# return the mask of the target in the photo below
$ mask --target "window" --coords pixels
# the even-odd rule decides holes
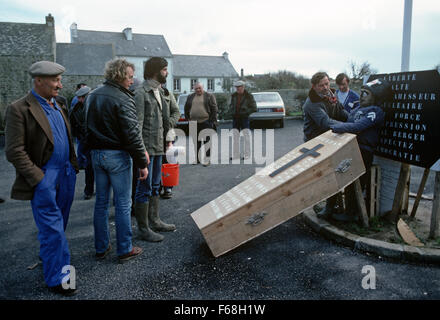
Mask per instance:
[[[195,84],[198,82],[198,79],[191,79],[191,89],[193,92]]]
[[[181,82],[179,78],[175,78],[174,81],[174,83],[173,90],[179,92],[181,91]]]
[[[214,79],[208,79],[207,84],[207,90],[210,91],[214,91]]]

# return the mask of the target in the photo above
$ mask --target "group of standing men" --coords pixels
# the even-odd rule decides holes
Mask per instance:
[[[142,248],[132,246],[131,220],[133,165],[137,168],[138,177],[135,195],[135,213],[141,238],[148,241],[161,241],[164,236],[156,232],[176,230],[175,225],[165,223],[160,219],[158,198],[160,184],[162,157],[174,138],[167,134],[177,121],[180,115],[175,99],[168,91],[161,88],[168,74],[166,60],[155,56],[146,62],[144,72],[145,82],[133,92],[129,90],[134,78],[134,65],[123,59],[115,59],[106,64],[105,83],[91,92],[87,85],[77,89],[77,104],[71,109],[72,128],[67,107],[56,98],[62,88],[61,78],[65,68],[57,63],[46,61],[36,62],[28,69],[34,83],[30,93],[8,106],[6,113],[6,157],[16,168],[16,179],[12,187],[11,198],[30,201],[40,243],[40,253],[45,281],[51,291],[65,295],[76,293],[76,287],[70,286],[70,255],[65,233],[75,190],[76,175],[79,171],[78,160],[74,151],[73,132],[78,140],[79,154],[88,156],[92,160],[84,163],[92,164],[96,189],[96,198],[94,212],[94,223],[96,258],[103,259],[111,250],[108,222],[111,188],[115,206],[116,250],[120,263],[140,255]],[[93,180],[92,190],[84,191],[88,197],[93,191]]]
[[[153,242],[163,241],[164,237],[158,232],[175,231],[176,227],[161,220],[159,214],[159,193],[161,181],[161,169],[163,156],[175,138],[172,130],[181,115],[173,94],[163,88],[168,74],[167,61],[160,57],[152,57],[144,65],[144,83],[133,89],[135,66],[124,59],[116,59],[106,63],[104,84],[93,90],[84,84],[79,84],[69,113],[65,99],[60,99],[59,92],[63,87],[61,81],[65,68],[57,63],[46,61],[36,62],[28,69],[34,83],[30,93],[9,105],[6,111],[6,157],[16,168],[16,179],[12,187],[11,198],[21,200],[30,200],[34,219],[37,226],[40,245],[39,257],[42,262],[45,281],[50,291],[70,296],[76,292],[76,287],[70,286],[70,254],[65,232],[75,191],[76,175],[82,167],[86,172],[85,199],[91,199],[96,183],[96,198],[94,210],[95,258],[104,259],[111,250],[108,222],[111,190],[115,207],[116,250],[120,263],[141,255],[142,249],[132,245],[131,213],[133,209],[137,222],[141,239]],[[185,115],[198,123],[199,131],[205,128],[217,128],[217,107],[215,96],[203,91],[202,84],[196,84],[194,93],[185,105]],[[249,94],[244,94],[244,83],[240,82],[236,86],[239,93],[234,110],[234,127],[241,129],[249,126],[245,119],[250,114],[245,102],[255,108],[255,101],[249,101]],[[74,137],[78,145],[78,159],[74,150]]]
[[[86,86],[81,86],[76,93],[78,101],[71,111],[72,126],[67,108],[57,97],[62,86],[60,77],[66,68],[56,63],[45,61],[36,62],[28,70],[33,79],[33,87],[30,93],[8,106],[6,113],[6,157],[16,168],[16,179],[12,187],[11,198],[30,201],[40,243],[40,258],[42,262],[45,281],[50,290],[65,295],[72,295],[77,289],[65,285],[69,278],[70,255],[65,233],[75,190],[76,176],[82,166],[92,172],[93,179],[85,191],[85,196],[90,197],[96,182],[96,198],[94,210],[95,254],[97,259],[104,259],[111,250],[108,222],[111,189],[113,189],[117,246],[116,250],[120,263],[140,255],[143,249],[132,246],[131,211],[133,206],[141,239],[153,242],[162,241],[164,237],[159,232],[176,231],[176,225],[164,223],[159,217],[159,194],[163,156],[175,139],[172,129],[181,115],[173,95],[162,87],[168,75],[167,60],[154,56],[144,64],[144,82],[133,91],[129,89],[134,83],[134,65],[123,59],[110,60],[106,65],[104,85],[92,90]],[[363,158],[367,166],[371,165],[372,154],[378,139],[378,132],[383,122],[384,114],[380,107],[389,86],[382,81],[376,81],[363,86],[359,105],[359,98],[348,90],[348,77],[336,78],[341,90],[335,94],[330,88],[328,74],[318,73],[312,77],[312,87],[304,107],[304,132],[306,142],[331,128],[335,132],[351,132],[357,134]],[[205,128],[216,129],[217,117],[217,104],[213,95],[203,91],[202,84],[196,84],[194,93],[189,97],[185,106],[185,114],[187,118],[198,123],[198,133]],[[235,85],[238,91],[232,95],[229,111],[233,119],[233,128],[240,130],[249,129],[249,115],[257,110],[253,96],[246,91],[244,82],[238,81]],[[78,154],[87,158],[79,167],[74,148],[73,135],[78,139]],[[132,199],[132,179],[137,179],[133,204]],[[328,200],[327,214],[334,210],[334,202]]]
[[[366,191],[368,200],[370,188],[367,188],[369,182],[370,169],[372,165],[374,151],[379,142],[380,129],[384,126],[385,113],[382,108],[384,102],[391,96],[391,86],[387,81],[378,79],[367,83],[361,87],[360,97],[353,91],[348,88],[349,78],[345,74],[341,74],[336,77],[336,82],[339,88],[338,92],[330,88],[330,80],[328,74],[324,72],[318,72],[312,76],[311,82],[312,86],[303,107],[304,115],[304,140],[308,141],[331,129],[334,133],[351,133],[356,134],[361,153],[367,172],[360,179],[362,189]],[[337,213],[338,194],[327,199],[325,208],[318,213],[318,217],[325,218],[333,217],[345,221],[356,218],[353,211],[356,210],[353,187],[351,184],[346,191],[346,213]]]

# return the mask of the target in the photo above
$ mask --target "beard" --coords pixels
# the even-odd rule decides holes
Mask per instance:
[[[160,72],[157,77],[157,81],[162,84],[165,84],[166,82],[166,77],[164,77]]]

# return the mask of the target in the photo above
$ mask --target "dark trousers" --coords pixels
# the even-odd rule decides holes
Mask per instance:
[[[193,141],[195,146],[196,145],[197,145],[196,154],[196,160],[198,163],[199,161],[204,158],[202,156],[201,159],[198,158],[199,150],[201,149],[202,143],[206,143],[210,141],[210,137],[208,136],[207,135],[206,140],[202,141],[199,141],[199,135],[202,130],[207,129],[212,129],[213,127],[213,125],[211,121],[207,120],[207,121],[201,123],[197,123],[197,138],[196,136],[197,141],[195,142]],[[206,157],[210,157],[210,150],[208,149],[206,153]]]
[[[245,157],[250,156],[250,140],[251,138],[248,131],[247,133],[243,132],[244,140],[242,146],[240,143],[240,136],[239,132],[245,129],[250,129],[250,121],[248,117],[244,118],[243,117],[237,118],[233,117],[233,129],[237,129],[238,131],[234,131],[233,140],[232,158],[236,158],[240,157],[240,149]]]
[[[80,167],[80,168],[84,168],[85,172],[85,183],[84,194],[87,195],[93,195],[94,191],[94,172],[92,163],[90,150],[86,147],[84,143],[80,141],[78,141],[77,151],[78,159],[78,163]]]

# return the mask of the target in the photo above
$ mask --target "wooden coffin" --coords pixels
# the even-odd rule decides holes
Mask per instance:
[[[364,173],[365,169],[355,135],[351,134],[338,134],[327,132],[301,145],[273,163],[260,170],[254,175],[191,214],[191,216],[202,233],[215,258],[258,236],[297,215],[306,209],[335,194],[357,179]]]

